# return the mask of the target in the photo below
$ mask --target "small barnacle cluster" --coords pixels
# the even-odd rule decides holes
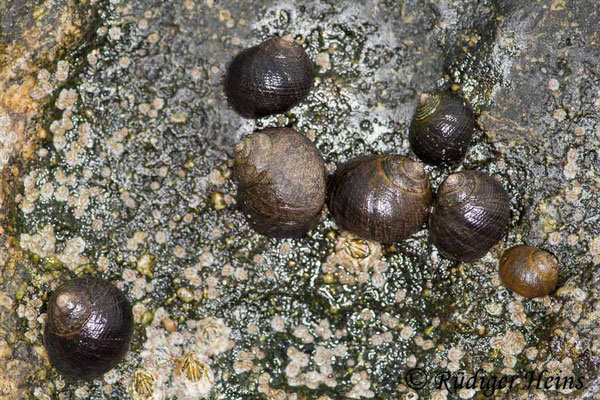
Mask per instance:
[[[86,121],[75,126],[73,111],[78,98],[77,92],[69,89],[62,89],[56,101],[56,105],[59,110],[63,110],[60,118],[50,123],[49,129],[52,134],[52,143],[59,161],[59,166],[47,171],[33,168],[23,179],[23,192],[14,198],[23,214],[27,215],[49,209],[67,210],[77,218],[84,217],[95,200],[99,203],[104,202],[104,192],[100,187],[89,184],[92,173],[91,169],[81,168],[86,154],[94,144],[91,126]],[[38,150],[39,158],[48,158],[50,153],[45,147]],[[71,268],[77,266],[78,260],[74,259],[64,263]]]
[[[592,257],[592,260],[595,265],[600,264],[600,233],[599,235],[594,238],[594,239],[590,240],[589,247],[589,252]]]
[[[264,394],[268,400],[299,400],[303,398],[301,394],[295,393],[289,393],[281,389],[274,388],[269,385],[269,383],[271,380],[271,375],[265,372],[261,374],[258,378],[258,387],[257,391]],[[331,400],[331,398],[325,395],[317,397],[316,400]]]
[[[244,351],[237,352],[234,364],[234,373],[239,374],[249,373],[258,374],[258,391],[264,394],[270,399],[294,399],[301,398],[298,393],[286,391],[270,385],[272,380],[277,381],[284,377],[290,387],[304,387],[315,390],[321,387],[335,388],[338,384],[336,378],[335,363],[349,355],[345,345],[335,343],[345,334],[341,331],[333,331],[330,323],[327,319],[323,319],[313,326],[308,326],[301,324],[291,326],[282,315],[276,314],[271,318],[270,327],[274,332],[281,334],[290,334],[291,338],[297,340],[298,344],[289,346],[286,351],[287,359],[283,371],[283,377],[274,377],[272,369],[264,370],[265,364],[268,365],[265,352],[260,348],[254,345],[248,352]],[[257,331],[254,327],[252,331]]]
[[[551,360],[537,370],[541,373],[544,369],[551,372],[547,375],[553,375],[553,387],[548,390],[552,391],[555,390],[563,394],[569,394],[575,391],[575,385],[573,381],[571,381],[575,375],[574,370],[575,366],[572,358],[567,356],[559,360],[555,359]]]
[[[237,352],[235,361],[233,364],[233,369],[236,374],[240,374],[251,371],[251,372],[256,373],[261,372],[262,366],[256,364],[255,361],[259,361],[265,359],[265,354],[256,346],[252,346],[249,351],[241,351]],[[270,389],[267,384],[262,391],[264,393],[269,393],[271,388]]]
[[[9,64],[3,63],[0,73],[8,75],[11,79],[5,79],[6,75],[0,81],[0,87],[3,91],[0,95],[0,172],[8,165],[11,155],[21,152],[24,156],[31,149],[26,144],[30,138],[29,134],[31,118],[37,115],[45,99],[55,91],[56,87],[62,84],[68,77],[69,63],[65,61],[58,61],[56,74],[52,75],[48,70],[35,68],[29,69],[27,58],[29,55],[27,51],[22,53],[12,61],[10,56],[4,58]],[[38,134],[45,138],[45,133],[42,129]],[[21,78],[15,79],[14,73]]]
[[[203,279],[202,276],[202,270],[212,265],[215,259],[209,246],[205,246],[200,255],[198,262],[184,269],[183,274],[184,278],[194,287],[200,287],[203,289],[195,291],[210,299],[215,299],[220,296],[219,281],[213,274]]]
[[[74,269],[82,265],[87,264],[89,260],[84,254],[86,244],[83,238],[77,236],[66,241],[65,245],[61,251],[57,251],[56,246],[56,239],[53,227],[52,225],[46,225],[38,232],[32,235],[25,233],[21,234],[20,239],[20,244],[21,248],[28,250],[41,258],[54,259],[65,265],[70,269]]]
[[[35,343],[39,337],[40,333],[40,324],[44,319],[40,317],[38,311],[41,307],[43,303],[42,299],[38,298],[34,298],[25,304],[19,304],[16,310],[18,317],[23,319],[27,321],[27,326],[28,330],[25,334],[25,338],[31,343]]]
[[[365,240],[357,237],[350,233],[344,232],[337,238],[334,252],[328,256],[322,267],[323,278],[327,283],[332,282],[336,279],[342,284],[354,285],[364,283],[371,279],[375,287],[382,287],[385,283],[386,279],[383,273],[387,270],[388,265],[382,258],[381,246],[379,243]],[[370,270],[374,270],[371,277]]]
[[[353,399],[370,398],[374,398],[375,394],[371,389],[371,382],[369,376],[367,372],[363,370],[364,371],[358,371],[352,374],[350,380],[353,385],[352,389],[346,394],[347,397]]]
[[[175,329],[163,330],[164,321],[169,320],[167,313],[162,307],[156,311],[152,324],[146,328],[147,339],[140,354],[142,365],[129,377],[129,388],[132,398],[142,400],[160,400],[171,397],[184,399],[189,398],[199,399],[208,397],[215,382],[215,377],[211,367],[211,357],[230,350],[234,344],[230,337],[231,329],[225,325],[223,320],[212,317],[207,317],[199,321],[188,321],[186,329],[180,332]]]
[[[598,309],[598,304],[593,305],[585,301],[591,294],[580,288],[567,283],[557,291],[556,295],[565,299],[561,305],[560,310],[564,317],[569,319],[573,323],[577,323],[581,326],[590,326],[595,322],[595,318],[598,312],[591,312],[592,307],[594,306]]]
[[[125,149],[125,145],[123,143],[128,134],[128,129],[124,127],[118,130],[111,135],[106,142],[106,147],[110,154],[117,158],[122,155]]]
[[[490,340],[490,348],[499,352],[503,357],[502,361],[505,368],[501,371],[506,375],[514,375],[514,370],[517,360],[516,356],[518,356],[525,348],[526,343],[524,335],[520,332],[516,331],[507,331],[504,335],[492,337]]]
[[[73,122],[73,110],[77,104],[78,96],[76,91],[69,89],[63,89],[59,94],[55,104],[58,109],[62,111],[61,118],[56,120],[51,123],[49,128],[53,136],[53,145],[58,152],[62,152],[65,159],[70,166],[76,166],[80,164],[82,160],[78,155],[84,151],[86,147],[90,147],[93,143],[89,134],[89,124],[82,128],[78,127],[82,134],[82,139],[75,141],[69,146],[69,141],[67,135],[75,126]]]
[[[289,386],[305,386],[311,389],[316,389],[321,385],[325,385],[329,387],[335,387],[337,384],[332,364],[335,357],[334,351],[322,346],[315,346],[315,350],[312,356],[314,366],[312,369],[309,365],[311,359],[311,354],[303,352],[292,346],[288,348],[287,353],[289,360],[285,370]]]
[[[242,264],[240,266],[234,267],[232,263],[226,262],[218,269],[212,268],[207,268],[215,263],[215,257],[212,250],[209,246],[205,246],[199,258],[198,262],[184,270],[184,276],[193,286],[204,286],[198,292],[202,293],[204,297],[210,300],[219,298],[222,292],[227,289],[223,286],[233,281],[242,283],[254,278],[249,275],[249,269]],[[255,254],[252,258],[252,262],[257,265],[266,262],[262,254]],[[256,278],[262,278],[273,279],[273,270],[268,270],[264,275]],[[219,229],[215,228],[215,233],[219,233]],[[227,279],[218,279],[222,277]],[[201,275],[205,275],[204,279]]]
[[[233,340],[230,338],[232,329],[225,325],[224,320],[211,317],[207,317],[199,321],[187,323],[189,326],[196,329],[194,346],[202,353],[210,357],[217,354],[223,353],[231,349],[234,344]]]
[[[139,299],[143,298],[146,294],[154,291],[154,286],[152,282],[145,279],[139,277],[138,273],[141,268],[138,268],[137,272],[132,269],[128,268],[124,268],[122,276],[124,281],[129,285],[128,293],[130,293],[134,299]]]
[[[18,138],[17,133],[11,129],[11,119],[9,115],[0,107],[0,171],[8,163],[11,153],[16,145]]]

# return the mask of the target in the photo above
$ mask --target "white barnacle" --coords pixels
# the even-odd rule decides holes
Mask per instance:
[[[160,400],[164,399],[164,391],[161,386],[160,378],[158,373],[151,369],[138,369],[133,373],[129,387],[130,394],[133,400]]]
[[[197,340],[196,344],[199,350],[208,356],[225,352],[233,347],[234,342],[230,339],[231,329],[227,326],[221,318],[207,317],[198,322],[197,326],[196,335]]]
[[[173,383],[177,398],[187,398],[202,399],[208,397],[215,382],[214,374],[208,363],[209,361],[206,356],[194,352],[190,352],[183,356],[178,362],[173,375],[175,379]]]

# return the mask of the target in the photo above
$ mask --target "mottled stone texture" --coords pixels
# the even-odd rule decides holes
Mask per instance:
[[[46,378],[46,368],[42,364],[43,351],[40,340],[34,342],[24,339],[24,321],[16,312],[21,299],[35,302],[36,308],[41,307],[42,301],[31,296],[31,271],[27,256],[17,244],[19,228],[17,206],[15,201],[21,189],[23,175],[31,168],[35,168],[32,162],[41,143],[48,135],[41,122],[48,119],[44,109],[55,87],[49,83],[41,86],[44,76],[39,74],[43,68],[55,68],[58,60],[79,47],[84,49],[86,34],[94,29],[98,8],[93,1],[84,6],[81,2],[68,0],[27,2],[26,1],[0,1],[0,215],[0,329],[0,363],[4,366],[0,371],[0,398],[19,399],[31,391],[31,381]]]
[[[0,397],[48,399],[209,398],[213,399],[416,398],[403,377],[409,368],[473,372],[480,368],[497,375],[545,370],[585,377],[584,390],[538,391],[535,398],[592,398],[600,389],[595,380],[600,366],[600,296],[597,269],[600,264],[599,144],[600,140],[600,19],[597,0],[497,1],[299,1],[137,0],[31,2],[0,0],[0,361]],[[254,233],[237,209],[231,170],[235,144],[254,129],[289,126],[314,141],[331,172],[338,163],[363,154],[392,152],[409,155],[408,129],[419,93],[443,89],[460,90],[473,106],[478,119],[471,147],[461,168],[478,169],[498,178],[510,194],[511,220],[508,232],[483,260],[460,264],[443,259],[429,242],[425,227],[403,243],[381,246],[341,233],[327,214],[306,239],[272,240]],[[48,295],[65,279],[86,274],[101,276],[119,285],[133,304],[135,331],[129,358],[101,379],[86,383],[65,381],[48,364],[41,337]],[[284,114],[254,121],[241,118],[228,106],[221,83],[233,55],[270,37],[290,33],[316,62],[316,83],[306,101]],[[557,292],[538,300],[526,300],[500,286],[497,263],[503,250],[518,244],[538,246],[554,254],[561,265]],[[482,392],[445,393],[431,383],[417,392],[420,398],[482,398]],[[451,170],[426,167],[434,190]],[[526,390],[501,395],[513,399],[528,398]]]

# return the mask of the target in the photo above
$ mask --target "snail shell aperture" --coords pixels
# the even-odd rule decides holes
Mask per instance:
[[[501,238],[509,223],[510,213],[508,195],[502,186],[497,180],[482,172],[468,170],[448,176],[440,186],[429,220],[430,237],[442,255],[453,260],[466,261],[478,259],[484,256]]]
[[[317,148],[307,137],[287,128],[271,128],[263,131],[254,133],[243,139],[236,148],[236,158],[234,166],[234,175],[238,185],[237,201],[240,209],[247,217],[252,227],[261,234],[273,237],[299,237],[304,235],[318,223],[324,203],[326,187],[324,162]]]
[[[474,114],[468,102],[461,95],[451,92],[444,92],[431,94],[421,94],[419,102],[409,130],[409,139],[412,149],[419,159],[428,164],[437,165],[445,164],[451,166],[460,163],[466,155],[474,131]]]
[[[400,155],[369,155],[356,158],[340,165],[328,181],[328,197],[327,202],[330,213],[339,227],[364,239],[387,243],[401,241],[415,233],[426,220],[432,197],[429,181],[422,164]]]
[[[229,66],[225,79],[225,91],[230,104],[241,116],[249,118],[257,118],[286,111],[300,102],[308,95],[312,87],[314,78],[314,65],[302,47],[289,36],[272,38],[256,46],[244,50],[235,57]]]
[[[558,279],[558,272],[559,266],[556,258],[546,251],[531,246],[519,245],[506,250],[503,254],[500,260],[500,264],[499,273],[501,281],[504,286],[525,297],[530,298],[542,297],[551,293],[556,286]]]
[[[62,374],[71,378],[88,380],[99,377],[117,365],[127,353],[133,331],[133,315],[129,301],[119,289],[108,281],[94,277],[82,277],[70,280],[55,290],[48,303],[47,319],[44,332],[44,344],[52,365]]]

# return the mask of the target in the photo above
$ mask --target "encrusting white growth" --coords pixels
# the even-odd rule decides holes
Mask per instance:
[[[352,389],[345,395],[348,397],[354,399],[369,398],[373,398],[376,394],[370,389],[371,385],[371,382],[368,375],[366,371],[360,371],[354,373],[351,377],[351,381],[354,385]]]
[[[183,399],[201,399],[209,397],[216,380],[214,373],[210,365],[212,356],[225,352],[231,349],[235,343],[230,337],[231,329],[225,325],[222,319],[207,317],[199,321],[188,321],[186,330],[168,333],[159,325],[169,315],[162,307],[155,312],[152,324],[146,328],[146,334],[147,340],[140,355],[143,361],[142,368],[134,373],[129,384],[131,395],[140,398],[141,394],[146,393],[149,399],[156,400],[172,397]]]
[[[366,283],[371,278],[375,287],[381,287],[386,283],[386,278],[382,273],[387,270],[388,264],[382,258],[381,246],[379,243],[365,240],[358,238],[347,232],[343,232],[336,240],[335,252],[328,256],[322,267],[323,274],[333,274],[340,283],[353,285]],[[370,270],[373,270],[373,276],[370,275]]]

